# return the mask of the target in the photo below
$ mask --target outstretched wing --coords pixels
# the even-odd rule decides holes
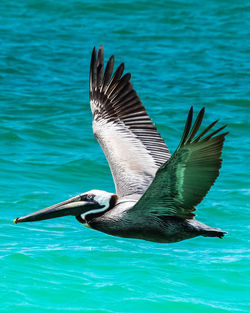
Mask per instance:
[[[113,75],[114,57],[110,57],[104,73],[104,52],[101,45],[97,57],[96,54],[96,48],[93,49],[90,70],[90,102],[93,115],[93,128],[94,134],[103,150],[111,169],[116,188],[117,193],[119,197],[126,196],[133,194],[143,194],[152,181],[158,168],[170,158],[170,153],[163,140],[145,110],[130,81],[130,73],[123,75],[124,67],[123,63],[119,66]]]
[[[215,125],[217,121],[208,126],[204,131],[197,135],[199,129],[204,115],[204,108],[200,111],[196,120],[191,129],[192,122],[193,110],[191,106],[181,141],[177,149],[170,159],[163,165],[159,168],[153,181],[145,193],[137,203],[130,211],[135,213],[135,209],[139,214],[156,215],[175,216],[183,218],[193,218],[195,209],[194,207],[200,203],[211,187],[214,183],[219,174],[219,170],[222,162],[221,155],[224,140],[226,133],[214,136],[226,127],[225,126],[218,129],[209,134],[206,133]]]

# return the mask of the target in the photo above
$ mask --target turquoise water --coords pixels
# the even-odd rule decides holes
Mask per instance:
[[[249,174],[249,121],[250,93],[249,66],[250,10],[249,1],[156,1],[110,1],[36,0],[12,1],[2,0],[0,4],[0,152],[0,211],[1,238],[0,243],[0,312],[98,312],[102,313],[133,312],[205,313],[250,312],[249,289]],[[174,244],[158,244],[144,241],[112,237],[83,227],[73,217],[68,217],[34,223],[14,225],[12,219],[94,188],[115,191],[106,160],[92,133],[91,116],[88,100],[88,82],[90,55],[93,45],[104,44],[106,57],[116,54],[116,65],[125,60],[127,71],[132,71],[132,81],[146,108],[173,153],[180,139],[189,107],[194,104],[195,112],[206,106],[205,124],[220,118],[220,125],[227,124],[229,130],[223,154],[223,165],[220,177],[197,211],[199,220],[212,226],[221,228],[229,233],[223,240],[202,237]]]

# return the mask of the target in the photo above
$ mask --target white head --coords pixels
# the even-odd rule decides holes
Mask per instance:
[[[81,194],[81,196],[87,195],[87,197],[93,198],[99,205],[104,206],[104,209],[106,209],[110,206],[110,202],[111,198],[115,195],[113,193],[105,192],[107,191],[97,190],[91,190],[85,193]]]
[[[91,190],[87,192],[80,195],[82,199],[92,200],[96,202],[98,206],[98,208],[90,210],[81,214],[81,218],[85,221],[88,214],[100,213],[104,212],[110,208],[114,206],[117,199],[117,197],[115,194],[104,191],[98,190]]]

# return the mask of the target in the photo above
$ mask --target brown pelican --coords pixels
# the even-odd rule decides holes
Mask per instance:
[[[123,237],[136,238],[157,242],[171,243],[198,236],[222,238],[227,233],[220,229],[208,226],[196,220],[194,212],[196,207],[202,200],[218,177],[221,164],[221,154],[224,140],[226,133],[220,133],[226,126],[209,132],[217,121],[213,122],[201,132],[199,130],[203,119],[205,108],[201,110],[192,125],[193,108],[190,109],[183,134],[179,145],[172,156],[167,147],[144,108],[130,81],[130,73],[123,75],[124,67],[123,62],[112,76],[115,56],[111,56],[104,71],[104,53],[102,45],[96,55],[96,48],[93,49],[90,68],[90,103],[93,116],[93,129],[95,137],[101,146],[107,159],[114,179],[116,194],[95,190],[83,193],[65,201],[14,220],[15,223],[39,221],[69,215],[75,216],[78,221],[84,225],[111,235]]]

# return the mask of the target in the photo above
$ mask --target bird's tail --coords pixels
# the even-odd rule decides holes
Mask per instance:
[[[209,227],[207,229],[203,229],[202,233],[201,234],[202,236],[207,237],[219,237],[221,239],[223,238],[226,233],[227,235],[227,232],[220,230],[222,229]]]

